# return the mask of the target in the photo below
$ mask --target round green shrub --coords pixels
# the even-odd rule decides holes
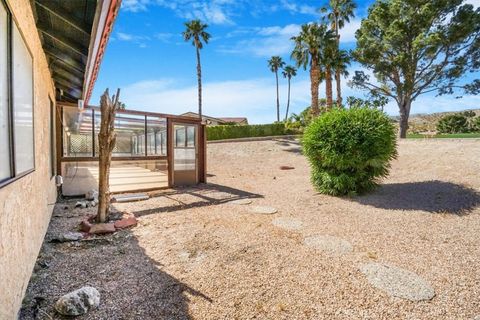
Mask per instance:
[[[440,119],[437,124],[437,131],[440,133],[466,133],[470,131],[468,118],[463,114],[460,113],[456,114],[447,115]]]
[[[351,109],[337,109],[324,113],[312,122],[305,131],[302,143],[304,152],[312,166],[312,182],[320,193],[335,195],[352,195],[369,191],[376,187],[380,178],[387,176],[390,166],[390,161],[397,157],[396,144],[396,133],[394,125],[387,115],[379,110],[367,108],[353,108]]]

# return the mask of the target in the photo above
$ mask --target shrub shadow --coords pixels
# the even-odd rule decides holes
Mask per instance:
[[[435,213],[463,214],[468,212],[480,205],[480,194],[475,190],[455,183],[434,180],[428,181],[405,183],[382,184],[379,189],[370,194],[352,197],[352,200],[365,205],[369,205],[378,208],[396,210],[420,210]]]
[[[298,139],[290,138],[284,138],[280,139],[275,139],[276,144],[282,146],[282,150],[288,152],[290,152],[296,154],[302,154],[302,148],[301,144]]]

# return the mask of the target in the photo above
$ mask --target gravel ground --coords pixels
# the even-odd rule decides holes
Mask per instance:
[[[291,140],[212,144],[208,146],[209,184],[196,188],[179,189],[157,194],[147,201],[115,205],[115,210],[133,212],[139,219],[139,226],[96,240],[55,244],[45,242],[29,287],[21,319],[61,319],[51,308],[61,295],[85,285],[96,287],[102,294],[100,308],[76,319],[443,319],[475,319],[480,313],[480,140],[412,140],[399,142],[399,157],[393,164],[391,174],[380,189],[369,195],[350,198],[337,198],[316,194],[309,181],[309,167],[296,142]],[[371,264],[385,265],[405,270],[402,274],[431,286],[435,293],[433,299],[415,302],[392,296],[381,283],[372,284],[360,268]],[[83,216],[95,210],[74,208],[72,203],[57,204],[46,240],[59,233],[73,230]],[[336,255],[305,244],[305,240],[323,236],[351,245],[352,249]],[[268,206],[279,210],[273,214],[252,213],[253,206]],[[301,221],[300,227],[287,229],[277,226],[278,222]],[[252,204],[237,205],[230,201],[251,198]],[[396,277],[389,275],[379,277],[374,269],[374,279]],[[279,170],[282,165],[296,167],[292,170]],[[403,282],[396,287],[412,287]]]

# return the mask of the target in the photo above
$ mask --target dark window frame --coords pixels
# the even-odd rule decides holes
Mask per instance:
[[[35,61],[24,35],[15,18],[12,13],[12,11],[8,4],[5,0],[0,0],[0,4],[5,10],[7,14],[7,65],[5,69],[7,73],[7,103],[9,146],[9,153],[10,177],[0,180],[0,189],[28,175],[36,170],[35,147],[35,121],[34,102],[35,98],[34,73],[34,69]],[[21,39],[24,43],[29,55],[32,60],[32,119],[33,149],[33,167],[17,174],[16,172],[15,133],[14,101],[13,74],[13,29],[14,25],[18,29]]]
[[[56,109],[55,104],[53,99],[49,96],[50,108],[50,123],[49,127],[50,133],[49,131],[50,137],[50,169],[51,179],[55,177],[57,175],[56,160],[56,122],[55,124]]]

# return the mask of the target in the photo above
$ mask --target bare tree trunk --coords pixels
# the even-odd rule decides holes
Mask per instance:
[[[400,125],[399,136],[402,139],[406,138],[407,133],[408,129],[408,122],[410,111],[411,106],[411,102],[410,98],[402,98],[404,99],[400,99],[399,104],[400,118],[399,127]]]
[[[337,107],[342,107],[342,102],[341,90],[341,86],[340,71],[338,70],[336,70],[335,78],[336,82],[336,88],[337,96],[336,101]]]
[[[326,100],[327,110],[330,110],[332,107],[333,103],[333,99],[332,80],[332,74],[331,69],[330,67],[326,67],[325,74],[326,80],[325,78],[326,84]]]
[[[277,116],[277,122],[280,122],[280,112],[279,95],[279,88],[278,75],[278,71],[279,70],[275,71],[276,81],[276,98]]]
[[[341,77],[340,70],[336,69],[335,72],[336,88],[337,96],[336,103],[338,107],[342,107],[341,85]],[[339,52],[340,48],[340,37],[338,25],[338,17],[339,16],[335,15],[335,27],[336,41],[337,49]]]
[[[197,64],[197,68],[198,88],[198,108],[199,118],[202,119],[202,90],[201,71],[200,51],[198,47],[199,46],[196,46]]]
[[[311,112],[313,116],[318,116],[319,112],[319,104],[318,99],[319,91],[320,75],[320,71],[317,59],[316,59],[312,57],[310,72],[311,88]]]
[[[99,150],[99,200],[97,216],[97,222],[104,222],[107,220],[108,216],[110,201],[109,178],[110,168],[112,153],[116,139],[116,135],[114,131],[114,124],[115,114],[119,104],[118,101],[120,90],[117,90],[117,94],[111,99],[109,96],[108,88],[101,98],[100,104],[101,112],[101,122],[100,131],[98,136]]]
[[[288,78],[288,91],[287,104],[285,118],[285,122],[287,121],[288,117],[289,108],[290,100],[290,83],[291,78],[289,76]]]

